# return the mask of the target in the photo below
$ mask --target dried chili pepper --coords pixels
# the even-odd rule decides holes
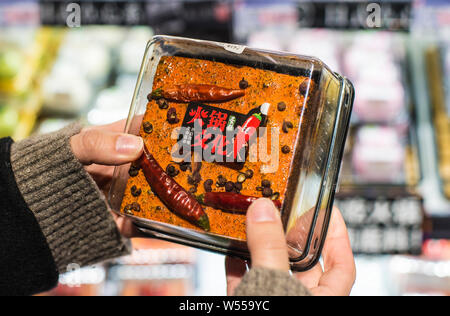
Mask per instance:
[[[189,103],[190,102],[223,102],[230,101],[237,98],[245,96],[245,89],[230,89],[212,85],[194,84],[186,84],[184,85],[179,85],[174,88],[164,90],[160,88],[151,93],[151,97],[154,99],[159,99],[163,98],[170,101],[175,102]]]
[[[197,200],[203,205],[226,211],[241,212],[246,212],[250,206],[253,202],[259,199],[259,197],[254,197],[242,195],[238,193],[230,192],[208,192],[197,196]],[[281,201],[277,200],[273,201],[275,206],[279,209],[281,209]]]
[[[148,150],[146,146],[144,146],[144,152],[139,161],[146,179],[152,190],[171,211],[183,218],[200,227],[206,231],[210,231],[210,226],[208,217],[202,207],[194,197],[190,194],[164,171]]]

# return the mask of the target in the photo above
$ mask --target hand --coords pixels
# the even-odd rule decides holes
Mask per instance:
[[[125,121],[120,121],[109,125],[85,128],[79,133],[71,138],[71,146],[74,154],[85,167],[87,171],[92,177],[102,192],[106,195],[109,190],[115,166],[123,165],[135,161],[142,155],[143,149],[143,141],[140,137],[122,133],[125,127]],[[126,237],[134,237],[139,235],[133,224],[127,218],[113,214],[120,232]]]
[[[356,269],[345,223],[338,209],[334,208],[327,237],[322,253],[324,268],[319,262],[311,271],[293,274],[315,296],[345,296],[350,294],[356,277]],[[270,200],[260,199],[251,205],[247,214],[247,239],[252,261],[252,267],[261,267],[289,272],[289,261],[286,239],[279,213]],[[228,295],[232,295],[239,284],[246,271],[245,262],[238,259],[227,257],[226,262]]]

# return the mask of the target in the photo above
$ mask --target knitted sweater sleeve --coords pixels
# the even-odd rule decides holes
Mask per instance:
[[[109,211],[104,197],[93,180],[71,151],[70,138],[81,130],[80,124],[74,124],[55,133],[30,138],[21,142],[12,144],[11,151],[11,163],[17,185],[28,207],[36,219],[50,249],[59,272],[65,272],[68,266],[85,266],[128,254],[130,249],[128,241],[122,238]]]
[[[311,294],[307,288],[303,286],[300,282],[285,272],[261,268],[253,268],[246,274],[239,285],[235,290],[234,296],[311,296]]]

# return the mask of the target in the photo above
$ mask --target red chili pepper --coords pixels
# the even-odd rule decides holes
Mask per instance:
[[[203,205],[226,211],[241,212],[246,212],[252,203],[259,199],[258,197],[247,196],[236,193],[228,192],[208,192],[197,196],[197,200]],[[280,200],[275,200],[277,201],[273,201],[274,205],[280,210],[282,206]]]
[[[157,89],[150,94],[153,99],[159,99],[164,98],[171,101],[176,102],[188,103],[191,102],[223,102],[230,101],[237,98],[245,96],[245,90],[241,89],[229,89],[212,85],[194,84],[186,84],[182,85],[179,85],[174,88],[165,90],[161,89]]]
[[[144,146],[144,152],[139,161],[139,162],[147,181],[151,187],[152,190],[170,210],[194,224],[200,227],[206,231],[210,230],[209,218],[197,200],[164,171],[148,150],[146,146]]]

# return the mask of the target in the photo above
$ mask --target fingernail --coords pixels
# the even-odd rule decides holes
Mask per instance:
[[[269,222],[273,222],[277,220],[276,209],[272,201],[268,199],[259,199],[252,204],[249,210],[248,217],[249,220],[255,223]]]
[[[128,155],[132,155],[137,153],[141,151],[143,147],[143,142],[142,138],[132,135],[122,135],[117,138],[116,143],[116,148],[117,152]]]

